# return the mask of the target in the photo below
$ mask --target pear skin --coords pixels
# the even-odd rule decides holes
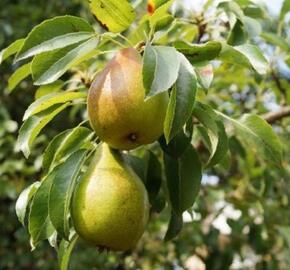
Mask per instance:
[[[127,150],[132,149],[144,144],[148,144],[157,140],[163,134],[163,127],[168,101],[168,93],[164,92],[148,99],[144,101],[145,95],[145,90],[143,86],[142,71],[142,59],[140,54],[134,48],[127,48],[118,52],[116,55],[95,78],[90,88],[87,101],[88,113],[91,125],[100,139],[109,144],[112,148]]]
[[[103,142],[98,148],[86,172],[77,186],[74,193],[71,212],[74,226],[76,231],[82,239],[89,243],[102,249],[117,251],[124,251],[133,249],[144,232],[149,216],[149,205],[147,192],[142,182],[129,166],[124,162],[121,155]]]

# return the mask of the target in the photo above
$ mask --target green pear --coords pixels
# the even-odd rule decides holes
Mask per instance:
[[[86,172],[77,186],[74,193],[71,212],[74,226],[76,231],[83,240],[102,249],[117,251],[124,251],[133,249],[142,235],[148,222],[149,210],[149,204],[146,190],[141,180],[125,162],[120,154],[115,150],[110,149],[110,147],[103,142],[98,148]]]
[[[112,148],[127,150],[135,148],[140,145],[152,143],[158,139],[163,133],[163,127],[168,101],[168,93],[164,92],[155,96],[145,100],[145,90],[143,86],[142,71],[142,59],[140,54],[134,48],[127,48],[118,52],[115,56],[95,78],[90,88],[87,101],[88,113],[91,125],[100,139],[109,144]]]

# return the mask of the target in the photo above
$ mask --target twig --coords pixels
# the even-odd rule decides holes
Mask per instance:
[[[270,112],[263,115],[262,114],[263,119],[267,121],[269,124],[273,123],[278,120],[282,119],[282,118],[290,116],[290,106],[284,106],[286,107],[282,107],[281,110],[274,112]]]
[[[280,79],[276,73],[272,70],[271,73],[273,79],[277,87],[281,93],[283,97],[283,105],[285,104],[286,100],[286,90],[282,85]]]

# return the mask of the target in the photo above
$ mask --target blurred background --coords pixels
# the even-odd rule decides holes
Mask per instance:
[[[187,269],[191,270],[258,269],[290,269],[290,214],[289,210],[290,186],[290,119],[284,118],[272,124],[283,144],[284,152],[283,168],[276,168],[258,160],[254,153],[247,149],[234,137],[230,137],[230,147],[232,155],[230,163],[207,172],[203,177],[202,187],[199,197],[192,210],[184,214],[185,225],[179,237],[170,242],[162,242],[167,228],[169,214],[166,209],[160,214],[152,216],[149,226],[136,251],[130,254],[98,253],[96,249],[79,244],[73,254],[70,269]],[[17,67],[11,58],[0,66],[0,269],[22,269],[57,269],[56,252],[45,242],[31,253],[28,234],[18,221],[15,212],[15,202],[20,192],[33,181],[39,180],[41,173],[41,161],[39,156],[53,136],[63,130],[74,126],[82,120],[80,115],[69,112],[63,113],[49,125],[38,139],[37,144],[28,160],[14,150],[18,129],[21,124],[24,111],[33,100],[36,88],[29,79],[23,81],[11,95],[7,95],[7,82],[9,77]],[[249,5],[248,12],[253,12],[262,25],[263,31],[272,35],[263,37],[253,37],[252,41],[262,48],[270,62],[270,70],[266,77],[260,77],[255,73],[242,68],[216,64],[215,77],[208,95],[208,101],[220,110],[237,117],[246,112],[262,114],[279,109],[290,104],[289,14],[282,14],[281,9],[283,1],[255,1],[257,5]],[[25,0],[0,0],[0,51],[18,38],[25,37],[33,27],[45,19],[67,14],[83,17],[94,24],[87,1],[77,0],[53,0],[47,1]],[[180,6],[193,16],[212,17],[212,10],[203,15],[203,8],[206,1],[177,0],[172,12],[179,12]],[[215,37],[214,25],[209,22],[206,29],[209,38]],[[140,3],[140,10],[146,10],[146,4]],[[238,3],[249,3],[241,0]]]

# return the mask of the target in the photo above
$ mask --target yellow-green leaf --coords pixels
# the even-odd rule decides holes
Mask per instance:
[[[127,0],[117,0],[119,1],[111,0],[91,0],[90,7],[93,14],[103,27],[112,32],[121,32],[127,29],[134,20],[136,15],[133,7],[129,4]]]

